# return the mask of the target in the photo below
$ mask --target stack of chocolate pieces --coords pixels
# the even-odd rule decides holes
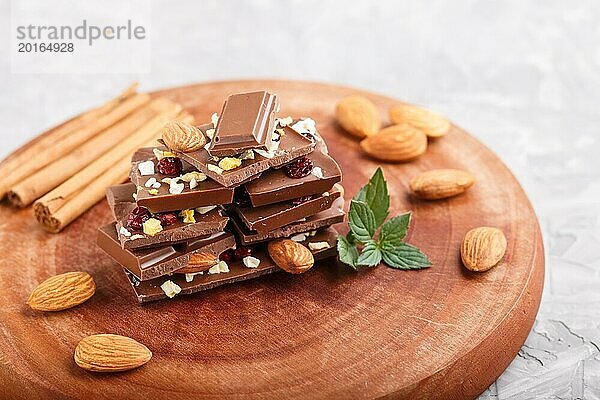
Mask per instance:
[[[313,119],[276,118],[279,108],[277,97],[265,91],[232,95],[226,100],[219,118],[214,113],[212,123],[194,127],[175,121],[165,127],[160,145],[155,148],[141,148],[132,156],[131,182],[107,188],[107,197],[115,222],[98,229],[98,245],[123,267],[139,302],[144,302],[205,290],[224,284],[253,278],[280,270],[269,256],[266,245],[269,241],[287,238],[306,246],[317,260],[336,255],[336,232],[331,226],[344,220],[340,167],[328,154],[327,146],[317,131]]]

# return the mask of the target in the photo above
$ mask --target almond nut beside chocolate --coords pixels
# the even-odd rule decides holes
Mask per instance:
[[[425,153],[427,146],[427,137],[423,131],[406,124],[400,124],[391,126],[383,129],[377,133],[368,137],[361,142],[361,148],[369,155],[374,158],[385,161],[396,162],[406,162],[414,159]]]
[[[161,132],[162,139],[167,147],[171,150],[183,152],[191,152],[201,149],[206,143],[206,139],[203,133],[196,127],[183,121],[176,120],[168,122],[162,129]]]
[[[175,271],[177,273],[195,273],[205,271],[216,265],[219,261],[218,257],[214,254],[209,252],[199,252],[191,255],[188,262],[186,266]]]
[[[336,117],[338,122],[342,128],[352,135],[361,138],[377,133],[380,129],[381,123],[379,112],[373,103],[364,97],[356,95],[343,98],[336,106]]]
[[[299,274],[308,271],[314,264],[314,258],[312,253],[308,248],[301,244],[289,239],[284,239],[282,240],[275,240],[268,243],[268,253],[276,265],[287,272],[294,274]]]
[[[111,334],[99,334],[86,337],[80,341],[75,350],[74,358],[77,365],[86,370],[98,372],[113,372],[124,371],[136,368],[146,363],[151,359],[152,355],[151,351],[144,345],[131,338],[123,336]]]
[[[416,196],[422,199],[431,200],[442,199],[461,194],[474,184],[475,180],[474,176],[468,172],[456,169],[438,169],[425,172],[413,178],[409,184],[412,191]]]
[[[482,272],[488,270],[500,262],[504,256],[507,246],[507,241],[502,231],[499,229],[491,227],[480,227],[471,230],[466,234],[461,247],[461,258],[466,268],[472,271]]]
[[[93,278],[86,272],[77,271],[60,274],[49,278],[37,286],[30,295],[27,303],[32,309],[42,311],[58,311],[70,308],[80,304],[89,299],[95,292],[96,287]]]

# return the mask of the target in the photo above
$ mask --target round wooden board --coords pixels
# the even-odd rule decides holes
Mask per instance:
[[[455,125],[446,137],[432,142],[426,154],[410,164],[382,164],[392,197],[393,214],[411,210],[414,218],[407,241],[427,253],[435,266],[422,271],[401,271],[381,266],[356,272],[333,261],[323,262],[301,277],[281,273],[189,296],[139,306],[121,269],[95,246],[95,229],[111,220],[106,202],[101,202],[59,234],[48,234],[37,225],[30,209],[18,211],[0,206],[0,247],[3,258],[0,270],[0,392],[1,398],[179,399],[202,398],[375,398],[444,399],[473,398],[486,389],[513,359],[531,329],[540,300],[544,269],[543,245],[537,220],[528,199],[511,173],[492,152]],[[208,121],[229,93],[265,89],[279,93],[283,115],[312,116],[342,169],[348,199],[366,182],[379,164],[361,155],[357,141],[343,133],[334,120],[334,104],[345,95],[360,93],[374,101],[384,115],[395,100],[360,90],[326,84],[285,81],[229,81],[182,87],[156,92],[182,103],[199,121]],[[154,353],[152,360],[141,369],[117,374],[95,374],[79,369],[73,361],[73,350],[82,337],[100,332],[127,335],[147,345]],[[71,310],[45,314],[30,310],[24,302],[35,286],[50,275],[79,269],[93,274],[98,292],[87,302]],[[464,195],[444,201],[422,202],[408,196],[408,180],[423,170],[448,167],[462,168],[474,172],[479,182]],[[460,263],[459,247],[464,234],[473,227],[485,225],[502,228],[509,242],[504,261],[487,273],[469,273]]]

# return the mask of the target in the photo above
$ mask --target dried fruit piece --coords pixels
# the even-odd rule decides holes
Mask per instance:
[[[167,147],[175,151],[188,152],[199,150],[206,144],[206,139],[201,131],[197,128],[183,121],[171,121],[163,127],[161,132],[162,138]]]
[[[220,254],[219,256],[219,260],[228,262],[229,261],[234,261],[235,259],[235,253],[234,249],[228,249]]]
[[[507,246],[507,242],[503,232],[499,229],[491,227],[480,227],[471,230],[466,234],[461,247],[461,256],[463,263],[467,269],[478,272],[487,271],[498,263],[504,256]]]
[[[378,132],[381,126],[381,121],[379,113],[374,104],[369,100],[361,96],[353,95],[343,99],[336,105],[336,117],[339,124],[349,133],[359,138],[363,138],[374,134]]]
[[[142,224],[142,229],[144,233],[150,236],[154,236],[155,235],[163,230],[160,220],[159,220],[155,218],[151,218],[147,220]]]
[[[114,372],[130,370],[141,366],[148,362],[152,356],[151,351],[144,345],[131,338],[123,336],[111,334],[99,334],[86,337],[80,341],[75,350],[74,358],[77,365],[86,370],[98,372]]]
[[[312,160],[304,156],[295,160],[288,164],[283,167],[285,174],[289,177],[298,179],[309,175],[312,171],[314,166]]]
[[[301,244],[289,239],[270,241],[267,246],[268,252],[275,264],[287,272],[294,274],[299,274],[308,271],[314,264],[314,256],[308,248]]]
[[[127,227],[133,230],[137,230],[138,231],[142,230],[143,223],[152,217],[151,212],[145,207],[136,207],[132,210],[131,210],[127,217]]]
[[[446,198],[460,194],[465,191],[474,184],[475,180],[474,176],[468,172],[456,169],[438,169],[425,172],[413,178],[410,182],[410,188],[416,196],[422,199],[433,200]]]
[[[241,260],[245,257],[251,256],[253,253],[252,248],[248,246],[240,246],[235,249],[234,254],[236,260]]]
[[[195,223],[196,221],[194,215],[195,210],[193,209],[185,209],[187,210],[182,210],[180,214],[183,218],[183,222],[186,223]]]
[[[77,271],[56,275],[47,279],[35,288],[29,297],[27,303],[32,309],[42,311],[58,311],[70,308],[83,303],[93,295],[96,287],[93,278],[86,272]]]
[[[164,157],[158,162],[157,169],[159,173],[168,176],[177,176],[182,172],[183,166],[181,159],[177,157]]]
[[[220,168],[225,171],[234,169],[240,166],[241,164],[241,159],[233,157],[225,157],[219,161],[218,166]]]
[[[427,148],[427,137],[424,132],[407,124],[395,125],[385,128],[378,133],[368,137],[361,142],[361,148],[368,154],[374,158],[385,161],[398,162],[404,162],[412,160],[423,154]]]
[[[160,221],[162,226],[164,227],[169,226],[175,224],[178,220],[176,213],[168,212],[166,213],[157,214],[156,217]]]
[[[390,108],[389,111],[390,120],[395,124],[406,123],[416,128],[423,130],[428,137],[437,138],[446,134],[450,129],[451,125],[448,119],[437,113],[417,106],[405,104],[398,104]]]

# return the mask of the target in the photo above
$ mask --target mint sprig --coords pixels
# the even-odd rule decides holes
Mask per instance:
[[[379,167],[367,184],[355,195],[351,202],[348,215],[350,231],[347,236],[338,236],[337,243],[339,260],[356,270],[362,266],[373,267],[379,265],[382,261],[390,267],[398,269],[419,269],[426,268],[432,265],[427,256],[416,247],[403,242],[408,230],[411,216],[410,212],[392,218],[386,221],[389,214],[389,195],[386,182],[382,171]]]

